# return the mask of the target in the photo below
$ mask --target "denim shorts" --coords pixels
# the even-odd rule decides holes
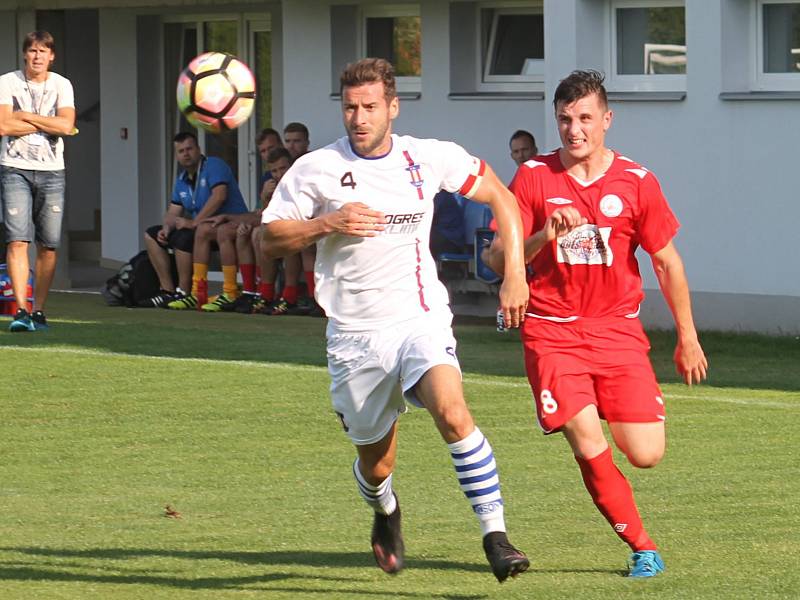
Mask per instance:
[[[3,217],[6,233],[6,242],[21,241],[30,242],[35,241],[45,247],[54,249],[59,247],[64,207],[65,175],[64,170],[54,171],[28,170],[2,166],[0,170],[0,191],[3,207]]]

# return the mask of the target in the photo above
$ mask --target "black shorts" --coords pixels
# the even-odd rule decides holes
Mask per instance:
[[[160,246],[164,248],[170,248],[190,253],[193,251],[193,246],[195,229],[173,229],[167,237],[167,243],[162,245],[159,241]],[[147,229],[146,232],[151,238],[158,242],[158,232],[162,229],[163,225],[156,225]]]

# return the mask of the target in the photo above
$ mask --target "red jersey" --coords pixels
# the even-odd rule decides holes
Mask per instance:
[[[645,168],[615,152],[613,162],[605,174],[588,183],[567,174],[557,151],[544,156],[538,156],[521,165],[510,186],[518,201],[523,223],[523,235],[527,238],[542,228],[548,216],[559,207],[571,206],[587,219],[587,223],[545,245],[531,262],[533,272],[529,277],[530,300],[528,311],[532,316],[569,321],[582,317],[635,317],[644,296],[635,250],[640,246],[651,254],[663,249],[677,232],[679,224],[667,203],[656,177]]]

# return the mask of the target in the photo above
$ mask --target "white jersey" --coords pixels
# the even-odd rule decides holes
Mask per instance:
[[[386,215],[385,230],[370,239],[335,233],[318,240],[315,270],[316,299],[336,328],[351,331],[368,331],[414,318],[427,313],[451,318],[447,290],[438,279],[436,265],[429,248],[434,195],[441,190],[466,192],[484,164],[453,142],[392,135],[392,149],[384,157],[364,158],[354,154],[347,137],[299,158],[281,180],[261,218],[264,223],[280,220],[308,220],[338,210],[346,203],[360,202]]]
[[[49,72],[45,82],[33,82],[27,79],[22,71],[18,70],[0,76],[0,105],[11,105],[13,111],[21,111],[33,113],[43,116],[56,116],[58,109],[67,107],[74,108],[74,92],[70,81],[57,73]],[[0,165],[29,170],[64,170],[63,152],[64,144],[62,137],[37,132],[22,136],[4,136],[0,148]]]

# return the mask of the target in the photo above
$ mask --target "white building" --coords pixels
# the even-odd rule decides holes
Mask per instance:
[[[520,128],[533,132],[542,151],[559,146],[552,113],[552,93],[561,78],[577,67],[605,71],[615,119],[607,143],[655,172],[683,226],[675,241],[686,262],[699,327],[800,333],[800,267],[795,255],[800,225],[800,193],[795,182],[800,128],[800,0],[420,0],[413,2],[314,0],[0,0],[0,72],[19,66],[21,37],[37,27],[52,31],[57,43],[56,69],[74,82],[81,134],[68,142],[68,235],[72,254],[90,254],[106,265],[121,264],[142,246],[142,230],[161,219],[174,171],[170,140],[179,126],[173,98],[175,76],[189,58],[204,50],[225,50],[241,56],[258,74],[260,102],[256,119],[227,137],[202,139],[208,153],[223,155],[236,167],[245,196],[252,199],[259,167],[252,143],[260,127],[300,121],[309,126],[313,148],[341,136],[337,74],[343,63],[369,54],[390,53],[403,65],[401,112],[395,131],[454,140],[489,161],[507,182],[514,173],[508,150],[509,134]],[[642,269],[650,294],[642,315],[648,325],[670,325],[647,260]]]

